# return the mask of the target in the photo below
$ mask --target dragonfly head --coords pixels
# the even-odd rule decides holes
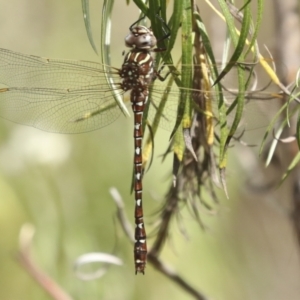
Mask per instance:
[[[137,25],[131,29],[129,34],[126,36],[125,41],[126,46],[130,48],[141,49],[151,49],[155,47],[157,43],[157,41],[151,29],[141,25]]]

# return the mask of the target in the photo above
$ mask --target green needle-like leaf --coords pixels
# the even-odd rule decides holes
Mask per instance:
[[[84,20],[86,30],[88,37],[89,40],[92,47],[96,54],[98,54],[96,45],[95,45],[92,33],[91,24],[90,14],[89,5],[89,0],[82,0],[82,8]]]

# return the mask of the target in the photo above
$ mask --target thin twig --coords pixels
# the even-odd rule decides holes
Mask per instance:
[[[207,300],[208,298],[201,292],[192,287],[190,284],[173,270],[165,264],[158,258],[158,254],[164,245],[163,241],[165,240],[168,230],[170,222],[166,222],[164,228],[158,236],[156,242],[154,243],[156,246],[152,248],[148,254],[147,258],[149,263],[153,265],[157,270],[163,274],[169,279],[178,285],[184,290],[191,295],[196,299],[201,300]],[[110,190],[110,191],[113,198],[116,204],[117,208],[117,213],[119,221],[126,235],[133,244],[133,232],[127,216],[124,209],[124,203],[121,196],[117,190],[114,188]]]
[[[38,266],[34,261],[31,256],[31,248],[32,240],[34,233],[34,229],[32,225],[26,224],[21,229],[19,241],[20,241],[20,248],[17,254],[17,261],[21,264],[28,274],[30,274],[32,277],[38,284],[41,287],[55,300],[73,300],[54,280],[41,269]]]
[[[163,274],[169,279],[180,286],[181,288],[191,295],[196,299],[201,300],[208,300],[208,297],[207,297],[201,292],[195,289],[184,279],[173,270],[165,264],[156,256],[149,253],[148,256],[148,262],[152,264],[155,268]]]

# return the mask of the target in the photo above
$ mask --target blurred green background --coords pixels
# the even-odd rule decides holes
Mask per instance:
[[[155,270],[148,263],[145,276],[135,276],[131,246],[115,220],[115,206],[109,194],[109,188],[115,186],[124,198],[127,213],[133,223],[133,197],[130,193],[133,149],[132,132],[132,120],[120,117],[116,122],[98,131],[77,135],[62,135],[43,132],[36,129],[0,120],[0,299],[7,300],[51,299],[30,277],[16,261],[15,256],[18,246],[18,236],[21,226],[28,222],[34,225],[36,231],[33,247],[34,260],[75,299],[166,299],[181,300],[192,298]],[[278,200],[277,192],[265,198],[251,195],[242,187],[246,176],[241,168],[235,167],[238,155],[232,154],[228,174],[230,200],[226,200],[224,194],[220,194],[221,203],[215,216],[205,215],[204,219],[209,230],[204,233],[185,209],[181,212],[183,223],[189,237],[188,241],[180,232],[178,226],[174,224],[170,242],[166,246],[162,256],[163,260],[177,270],[187,281],[213,299],[247,300],[258,299],[268,300],[299,299],[300,285],[299,259],[295,240],[287,214]],[[84,27],[80,1],[68,0],[12,0],[1,1],[0,20],[0,47],[24,53],[47,57],[101,61],[89,44]],[[148,229],[154,224],[156,211],[161,207],[164,195],[171,180],[171,160],[162,163],[159,157],[168,145],[169,133],[162,131],[157,138],[154,164],[145,177],[144,190],[144,207]],[[73,275],[73,263],[78,256],[87,252],[111,252],[117,242],[117,255],[125,262],[122,267],[113,266],[103,278],[90,282],[82,282]],[[117,1],[113,17],[112,64],[118,66],[122,60],[123,41],[129,27],[138,17],[138,10],[132,5],[126,6],[124,1]],[[95,0],[90,2],[93,24],[94,39],[99,42],[102,2]],[[208,27],[223,26],[211,15],[203,7],[202,12],[206,18]],[[267,35],[272,47],[272,22],[268,21],[261,38]]]

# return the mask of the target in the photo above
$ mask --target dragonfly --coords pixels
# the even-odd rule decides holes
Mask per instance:
[[[143,176],[143,163],[142,148],[144,123],[143,119],[145,107],[155,102],[152,111],[156,112],[162,96],[167,94],[168,98],[162,118],[162,127],[170,127],[170,123],[174,122],[181,90],[173,84],[168,83],[160,84],[156,87],[157,78],[162,79],[159,73],[155,68],[154,53],[157,49],[157,40],[150,28],[135,23],[131,26],[128,34],[125,39],[125,45],[131,49],[125,56],[121,68],[108,67],[96,62],[59,59],[51,59],[18,53],[5,49],[0,49],[0,82],[4,87],[0,88],[0,116],[14,122],[29,125],[45,131],[63,133],[81,133],[95,130],[108,125],[116,120],[122,112],[116,100],[120,95],[125,99],[130,98],[134,119],[134,178],[135,218],[135,239],[134,250],[135,272],[144,274],[147,260],[147,245],[142,198],[143,192],[142,180]],[[117,82],[113,88],[107,82],[107,76]],[[203,93],[199,90],[190,90],[184,89],[185,93]]]
[[[0,89],[0,98],[1,106],[4,117],[15,122],[32,126],[49,132],[70,133],[78,133],[91,131],[107,125],[117,119],[121,111],[114,98],[123,93],[129,96],[134,117],[134,183],[135,205],[135,234],[134,256],[136,273],[144,273],[147,255],[146,233],[143,218],[142,193],[143,162],[142,153],[143,127],[143,112],[149,97],[149,86],[155,77],[159,77],[154,68],[154,60],[152,52],[156,51],[157,40],[151,29],[141,25],[135,25],[137,22],[130,27],[130,31],[125,40],[125,45],[132,49],[125,55],[123,64],[120,69],[111,68],[110,75],[117,76],[121,79],[115,91],[110,89],[106,80],[107,72],[102,64],[85,61],[77,61],[54,59],[47,59],[35,56],[21,54],[5,49],[0,49],[0,67],[1,71],[0,83],[8,86]]]

